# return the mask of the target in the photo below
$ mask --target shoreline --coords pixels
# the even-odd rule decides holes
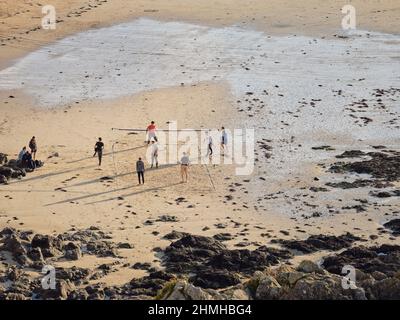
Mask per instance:
[[[308,0],[307,4],[296,7],[298,4],[289,1],[282,6],[281,0],[273,0],[268,3],[262,4],[249,0],[235,4],[245,10],[231,8],[232,2],[223,0],[214,3],[215,7],[210,11],[205,3],[200,4],[195,2],[182,7],[180,0],[175,0],[167,5],[161,1],[156,1],[149,4],[144,0],[122,5],[116,1],[94,0],[94,4],[89,0],[76,0],[76,5],[70,7],[59,0],[55,0],[54,5],[57,9],[57,17],[63,29],[56,32],[41,30],[38,36],[32,38],[32,34],[40,30],[40,12],[38,8],[35,17],[37,25],[32,24],[25,18],[10,13],[24,10],[15,8],[8,1],[4,4],[9,16],[4,13],[8,23],[12,26],[17,23],[18,28],[5,28],[1,43],[6,44],[6,46],[0,46],[1,68],[2,69],[34,50],[77,33],[94,29],[108,27],[116,24],[128,22],[141,17],[163,21],[180,21],[212,27],[224,27],[234,25],[246,25],[253,29],[269,33],[273,35],[307,35],[313,37],[331,37],[342,29],[340,25],[343,16],[340,11],[343,3],[335,0],[321,4],[315,0]],[[360,21],[360,29],[398,35],[399,18],[395,16],[396,6],[396,1],[387,1],[385,10],[376,10],[376,5],[383,5],[378,1],[371,0],[367,3],[361,0],[352,2],[356,9],[362,9],[357,14]],[[34,39],[25,48],[20,46],[18,40],[30,39]],[[379,15],[386,14],[384,19],[371,19],[370,14]],[[17,39],[11,41],[11,45],[7,47],[7,37],[16,37]],[[23,15],[32,15],[27,10]],[[277,17],[287,21],[276,21]],[[261,12],[271,13],[268,17]],[[53,35],[47,40],[49,32]],[[152,7],[159,7],[162,9],[156,9]],[[207,11],[207,15],[201,14]],[[41,43],[36,46],[35,42]]]

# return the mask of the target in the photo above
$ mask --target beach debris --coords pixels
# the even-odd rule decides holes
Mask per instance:
[[[178,222],[179,220],[176,216],[166,215],[161,215],[161,217],[160,215],[156,221],[159,222]]]
[[[322,146],[317,146],[310,148],[313,150],[318,150],[333,151],[336,149],[328,145],[324,145]]]

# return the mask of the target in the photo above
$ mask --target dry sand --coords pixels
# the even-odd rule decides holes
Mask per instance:
[[[386,210],[376,207],[361,213],[345,210],[340,214],[305,220],[290,213],[282,214],[276,210],[282,201],[293,210],[296,206],[287,199],[278,199],[267,204],[265,210],[255,209],[259,201],[247,193],[258,189],[250,186],[259,176],[259,171],[249,178],[251,183],[243,182],[246,178],[234,176],[234,166],[192,166],[190,184],[180,184],[179,170],[177,166],[162,166],[157,170],[147,170],[145,186],[138,186],[134,170],[135,159],[145,154],[144,136],[111,131],[111,127],[144,127],[150,119],[155,119],[160,127],[165,127],[167,121],[177,120],[180,128],[220,127],[222,123],[227,127],[243,123],[245,116],[231,110],[236,100],[227,83],[202,82],[195,85],[163,88],[115,99],[87,101],[62,107],[44,109],[32,102],[32,98],[19,90],[1,91],[0,150],[13,157],[32,135],[37,136],[39,147],[38,158],[45,160],[45,166],[21,180],[0,187],[0,227],[9,226],[47,234],[64,232],[72,227],[81,228],[96,226],[113,234],[115,240],[133,243],[135,249],[122,251],[128,263],[151,262],[157,266],[159,262],[152,249],[170,243],[160,237],[172,230],[184,231],[196,234],[213,235],[220,232],[237,233],[246,227],[245,234],[227,243],[231,246],[243,241],[249,242],[249,248],[268,242],[261,234],[268,231],[272,238],[290,239],[306,237],[311,234],[341,234],[348,231],[367,238],[386,220],[385,214],[396,215],[396,200],[386,200],[395,207]],[[7,0],[0,7],[1,39],[17,38],[0,42],[0,66],[10,66],[14,60],[43,45],[77,32],[142,17],[170,21],[181,21],[210,26],[242,25],[276,35],[301,35],[329,38],[340,32],[341,8],[343,1],[189,1],[155,1],[54,1],[60,21],[56,31],[28,31],[37,27],[40,20],[40,1],[35,5]],[[397,1],[360,1],[351,2],[357,8],[359,28],[371,31],[398,33],[400,8]],[[311,163],[296,180],[279,179],[260,192],[287,190],[292,198],[300,197],[302,190],[314,186],[312,177],[324,175],[324,171],[315,163]],[[101,280],[111,284],[124,283],[143,272],[131,269],[124,269]],[[106,145],[104,163],[100,169],[92,155],[92,148],[98,136],[102,136]],[[164,214],[176,216],[180,222],[145,225],[145,221],[155,219]],[[107,259],[86,258],[72,264],[85,267],[104,263]],[[226,201],[231,183],[242,183],[235,194],[236,205]],[[397,242],[384,235],[369,243]],[[352,195],[339,193],[336,197],[344,196],[344,203],[353,199]],[[346,150],[347,142],[343,139],[337,150]],[[231,220],[243,223],[243,228],[237,230]],[[217,229],[217,223],[227,223],[226,229]],[[182,196],[188,201],[178,204],[175,200]],[[105,176],[114,178],[109,182],[99,180]],[[47,159],[55,152],[60,156]],[[317,201],[320,194],[316,193],[313,202]],[[280,230],[289,231],[289,235],[282,234]]]

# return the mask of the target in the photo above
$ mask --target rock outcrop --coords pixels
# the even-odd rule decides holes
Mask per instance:
[[[350,247],[353,243],[353,242],[362,240],[362,239],[351,234],[347,233],[339,236],[317,235],[312,235],[304,240],[273,240],[278,243],[289,249],[296,250],[305,253],[312,253],[321,250],[334,250],[334,251]]]
[[[210,237],[181,234],[181,238],[171,243],[163,252],[163,262],[166,270],[159,270],[146,263],[135,263],[134,267],[144,269],[149,273],[142,278],[134,279],[123,285],[115,286],[107,286],[98,281],[108,274],[132,266],[121,262],[118,252],[114,251],[118,244],[112,241],[111,237],[97,228],[92,227],[84,230],[74,230],[58,235],[46,235],[6,228],[0,231],[0,258],[5,252],[14,259],[14,263],[3,262],[7,267],[4,272],[0,272],[0,299],[24,300],[29,299],[178,299],[214,300],[251,299],[269,299],[273,300],[294,299],[400,299],[400,246],[386,245],[371,247],[358,246],[350,247],[357,239],[349,234],[338,237],[322,236],[311,237],[305,240],[307,250],[336,250],[343,247],[347,249],[342,252],[324,257],[321,265],[305,259],[295,268],[287,261],[293,256],[289,251],[270,247],[262,246],[254,250],[230,250],[221,242]],[[45,289],[41,284],[43,266],[62,260],[78,260],[85,254],[114,257],[114,262],[106,263],[92,269],[73,267],[55,269],[56,283],[55,289]],[[355,271],[355,286],[349,288],[343,285],[342,269],[346,266],[353,266]],[[38,277],[32,277],[33,270],[37,270]],[[125,246],[128,250],[133,246]]]
[[[165,257],[164,262],[167,272],[181,274],[195,273],[192,279],[196,285],[206,288],[223,288],[240,282],[240,276],[246,275],[250,275],[257,270],[262,270],[271,265],[276,265],[281,261],[288,259],[292,255],[286,250],[282,250],[270,248],[263,246],[253,251],[245,249],[237,250],[230,250],[221,242],[212,238],[201,236],[187,235],[174,242],[165,249]]]
[[[364,153],[360,151],[352,151],[351,157],[354,157],[362,155],[368,156],[372,159],[367,160],[351,162],[346,163],[342,162],[333,164],[330,169],[333,172],[352,172],[360,174],[367,174],[371,175],[374,179],[380,179],[386,181],[396,181],[400,179],[400,156],[399,152],[395,151],[377,152],[372,152]],[[337,157],[345,158],[350,155],[345,153]]]

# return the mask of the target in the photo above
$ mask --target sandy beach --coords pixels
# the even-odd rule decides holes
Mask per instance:
[[[164,260],[171,242],[180,238],[166,239],[165,235],[173,231],[206,237],[223,242],[227,250],[258,250],[263,246],[290,251],[290,255],[280,251],[275,255],[294,267],[305,259],[321,265],[324,257],[342,252],[328,246],[301,252],[301,241],[313,236],[341,236],[348,233],[354,238],[338,249],[343,250],[357,245],[372,247],[400,245],[397,231],[383,225],[400,217],[398,164],[400,79],[397,71],[400,66],[400,7],[396,1],[351,1],[357,12],[357,30],[343,31],[341,25],[343,1],[183,1],[135,1],[89,0],[54,1],[58,21],[56,30],[43,30],[40,26],[42,1],[7,1],[0,4],[0,151],[13,160],[34,135],[39,143],[37,156],[45,165],[19,179],[12,179],[0,187],[0,227],[33,232],[25,241],[35,234],[62,236],[71,241],[73,232],[85,230],[104,232],[118,248],[118,254],[99,254],[84,250],[79,259],[52,258],[51,263],[57,268],[69,269],[73,267],[96,271],[96,277],[74,286],[80,290],[86,285],[121,286],[147,276],[154,270],[177,270]],[[181,183],[179,164],[162,162],[157,170],[146,163],[145,185],[137,185],[135,160],[146,155],[145,133],[118,131],[111,128],[145,128],[152,119],[162,129],[175,120],[179,129],[255,129],[254,171],[244,176],[236,175],[236,164],[195,164],[190,167],[189,183]],[[102,167],[93,156],[93,147],[98,137],[102,137],[105,147]],[[1,260],[0,273],[5,273],[13,262],[12,254],[5,250],[0,253]],[[41,277],[39,267],[28,266],[25,271],[32,280]],[[252,275],[237,270],[242,283]],[[159,141],[161,151],[172,147],[165,141]]]

